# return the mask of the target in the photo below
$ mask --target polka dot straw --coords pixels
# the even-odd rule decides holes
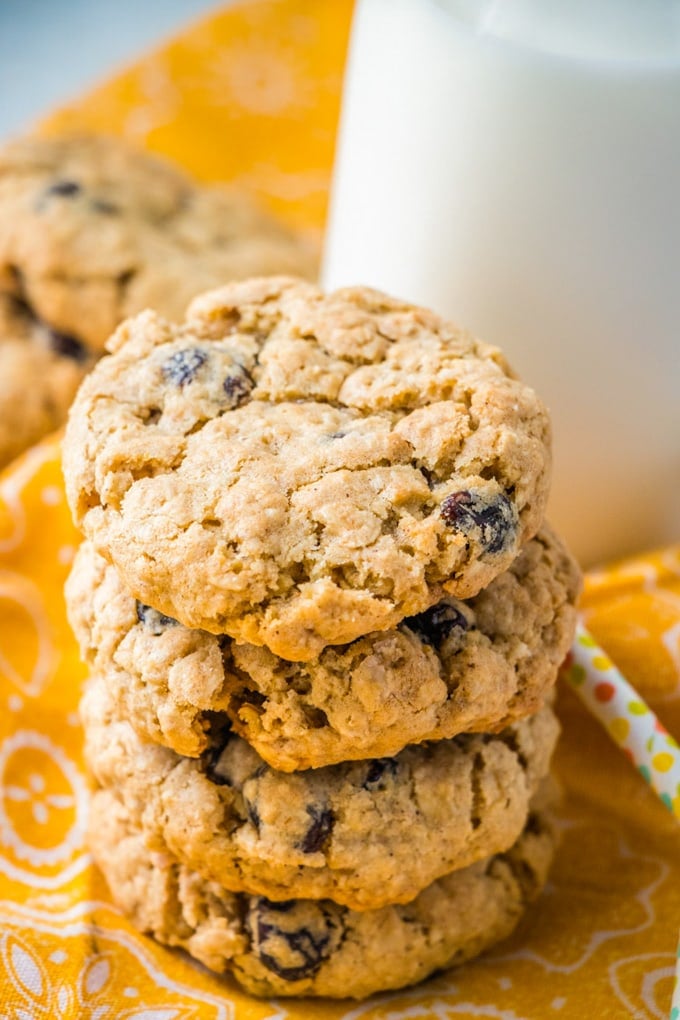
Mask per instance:
[[[675,817],[680,821],[680,746],[585,629],[579,625],[571,652],[562,674],[590,711],[594,715]]]
[[[585,705],[598,720],[675,817],[680,821],[680,748],[678,744],[583,626],[579,623],[571,652],[561,673]],[[680,948],[679,944],[670,1020],[680,1020]]]

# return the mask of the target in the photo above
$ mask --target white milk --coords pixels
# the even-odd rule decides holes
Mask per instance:
[[[326,287],[364,283],[430,306],[504,349],[518,372],[539,391],[553,412],[555,461],[550,516],[585,564],[680,538],[680,4],[674,0],[519,0],[483,4],[469,0],[360,0],[352,41],[324,270]]]

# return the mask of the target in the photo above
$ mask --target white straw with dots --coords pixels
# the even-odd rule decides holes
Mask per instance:
[[[562,671],[563,676],[587,708],[603,726],[676,819],[680,822],[680,747],[649,707],[616,667],[583,626],[579,623],[571,651]],[[680,948],[679,944],[670,1020],[680,1020]]]
[[[564,677],[588,709],[594,715],[675,817],[680,821],[680,747],[637,692],[623,676],[583,626],[579,624],[570,655],[563,669]]]

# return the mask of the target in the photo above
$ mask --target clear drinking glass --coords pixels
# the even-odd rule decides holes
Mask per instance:
[[[505,350],[514,368],[543,396],[553,415],[555,460],[549,515],[585,565],[680,538],[680,2],[668,0],[359,0],[353,25],[323,276],[329,288],[362,282],[431,307]]]

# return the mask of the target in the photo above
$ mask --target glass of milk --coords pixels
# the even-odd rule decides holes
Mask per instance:
[[[680,538],[680,2],[666,0],[359,0],[353,30],[323,272],[326,287],[364,283],[431,307],[505,350],[516,371],[536,388],[553,412],[555,458],[550,516],[585,565]]]

